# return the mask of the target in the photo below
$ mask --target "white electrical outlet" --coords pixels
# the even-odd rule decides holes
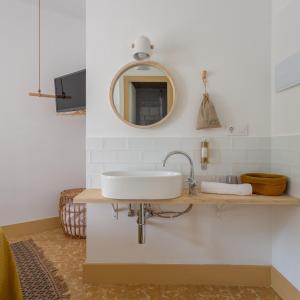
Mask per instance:
[[[227,135],[234,136],[248,136],[249,134],[249,125],[239,126],[230,125],[226,127]]]

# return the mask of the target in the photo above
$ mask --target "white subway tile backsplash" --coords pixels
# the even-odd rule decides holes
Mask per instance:
[[[290,166],[286,164],[275,163],[274,160],[271,165],[271,171],[272,173],[276,173],[284,175],[288,177],[292,176],[291,175],[291,166]]]
[[[195,150],[200,149],[201,142],[203,138],[197,137],[195,138],[180,138],[179,141],[179,149],[177,150],[186,151],[191,150]]]
[[[297,136],[290,136],[291,143],[292,147],[293,150],[297,150],[299,153],[300,149],[300,137],[299,135]]]
[[[97,188],[101,187],[101,173],[106,171],[129,170],[170,170],[182,172],[186,177],[189,173],[190,167],[186,158],[178,155],[174,156],[169,159],[165,168],[161,167],[164,158],[169,151],[178,150],[185,151],[192,157],[194,164],[197,181],[206,180],[218,181],[220,177],[231,174],[236,175],[249,172],[270,172],[283,174],[289,177],[289,186],[288,191],[294,195],[300,195],[300,136],[288,136],[267,138],[261,137],[236,137],[226,136],[224,137],[209,137],[205,138],[209,141],[209,162],[207,171],[201,170],[200,157],[200,144],[204,137],[182,137],[176,138],[172,137],[158,138],[87,138],[86,167],[86,184],[88,188]]]
[[[300,151],[292,150],[285,154],[289,156],[289,157],[288,161],[290,162],[292,166],[299,166],[300,158]]]
[[[232,163],[246,163],[247,161],[247,150],[239,150],[233,149],[232,152]]]
[[[89,174],[87,170],[86,179],[86,188],[92,188],[91,181],[92,183],[91,175],[87,175]]]
[[[89,150],[102,150],[103,146],[103,139],[101,138],[87,138],[86,141],[86,149]]]
[[[262,149],[266,149],[266,150],[270,149],[271,141],[269,137],[232,137],[232,145],[233,149],[249,150]]]
[[[232,138],[231,136],[228,136],[224,137],[219,137],[207,138],[208,141],[211,149],[232,149],[232,142],[233,144]]]
[[[160,137],[162,138],[157,138],[153,139],[154,143],[154,149],[157,150],[163,150],[167,151],[180,150],[181,144],[181,139],[179,138],[170,138]]]
[[[238,176],[245,173],[258,173],[256,172],[262,173],[266,173],[270,172],[270,164],[266,163],[267,164],[261,164],[243,163],[234,163],[232,166],[232,171],[233,175],[237,175]]]
[[[189,161],[188,160],[185,156],[177,154],[170,156],[167,161],[166,164],[174,164],[185,165],[189,165]],[[193,160],[194,164],[198,164],[199,162],[199,158],[198,160],[196,156],[195,158],[194,151],[185,151],[191,158]],[[162,155],[161,162],[163,162],[163,160],[165,157],[165,155]]]
[[[291,150],[300,151],[300,135],[296,135],[298,136],[278,136],[272,137],[272,149],[280,149]]]
[[[232,165],[230,164],[208,164],[207,169],[208,170],[203,170],[201,169],[201,165],[197,166],[196,167],[196,174],[197,174],[204,177],[209,176],[222,176],[231,175],[232,173]]]
[[[154,139],[152,138],[128,138],[128,142],[127,140],[128,146],[128,150],[153,150],[154,148]]]
[[[151,163],[152,164],[148,163],[149,164],[145,163],[141,163],[137,164],[129,164],[128,166],[128,170],[154,170],[156,169],[156,165]]]
[[[213,164],[231,164],[232,162],[232,154],[233,156],[232,150],[228,149],[209,149],[209,162]],[[198,154],[200,160],[200,151],[198,151]]]
[[[290,137],[284,136],[286,137],[275,136],[277,137],[272,137],[271,144],[272,150],[282,149],[286,149],[291,146],[287,145],[288,139]]]
[[[166,164],[165,168],[164,166],[163,168],[162,163],[159,163],[155,165],[155,169],[157,170],[174,171],[179,172],[183,172],[182,167],[180,164],[174,164],[170,163]],[[187,171],[186,174],[188,174]]]
[[[91,151],[91,163],[103,163],[116,162],[117,158],[117,152],[115,151],[110,151],[106,150],[104,151]]]
[[[103,172],[114,171],[127,171],[129,168],[128,164],[123,163],[119,163],[113,162],[115,163],[106,163],[102,164]]]
[[[178,151],[179,150],[185,151],[188,150],[196,150],[200,149],[201,143],[201,141],[206,140],[209,142],[209,148],[212,149],[231,149],[232,147],[232,138],[230,137],[194,137],[192,138],[180,138],[180,143]]]
[[[103,149],[106,150],[127,150],[128,148],[128,139],[120,138],[103,138]]]
[[[290,178],[288,184],[288,194],[289,194],[295,197],[300,197],[300,180],[298,179]]]
[[[103,172],[112,171],[119,171],[138,170],[153,170],[157,169],[156,165],[151,163],[142,163],[144,162],[138,163],[122,163],[116,162],[114,163],[107,163],[103,164]]]
[[[215,164],[220,163],[222,162],[221,149],[209,149],[209,163]],[[200,163],[201,159],[200,150],[201,152],[200,148],[199,150],[194,150],[194,155],[199,163]]]
[[[272,149],[271,156],[271,158],[272,162],[277,163],[288,163],[285,161],[285,157],[286,158],[283,150],[278,148],[276,149]]]
[[[299,157],[300,151],[292,150],[288,151],[284,151],[283,157],[285,157],[285,161],[287,161],[287,163],[293,165],[291,166],[299,165]]]
[[[232,164],[233,160],[233,150],[231,149],[222,149],[220,150],[221,158],[221,163]]]
[[[249,149],[248,143],[249,144],[251,143],[249,142],[248,142],[247,137],[232,137],[232,148],[234,149],[245,150]]]
[[[269,150],[265,150],[259,149],[261,150],[247,150],[247,163],[260,164],[264,164],[271,163],[271,157],[270,148]]]
[[[300,135],[296,136],[277,136],[272,138],[272,150],[271,169],[273,173],[277,173],[285,175],[289,177],[288,186],[288,194],[295,196],[300,196]]]
[[[297,167],[295,166],[291,168],[291,177],[296,180],[300,181],[300,167]]]
[[[162,151],[145,151],[141,152],[141,161],[144,163],[163,163],[163,159],[164,159],[167,153],[168,152],[164,150]]]
[[[90,184],[89,188],[101,188],[101,175],[91,175],[90,178]]]
[[[89,163],[91,164],[87,164],[86,168],[87,174],[92,175],[98,174],[99,176],[103,171],[104,173],[104,166],[103,164],[95,163]]]
[[[91,151],[87,150],[86,151],[86,164],[89,165],[87,164],[91,163]]]
[[[288,190],[291,195],[298,197],[300,197],[300,167],[298,166],[292,166],[290,172],[290,176],[288,186]]]
[[[299,151],[295,151],[294,157],[294,161],[293,165],[298,166],[296,167],[300,167],[300,149]]]
[[[125,150],[127,151],[118,151],[116,155],[117,156],[116,161],[120,163],[126,163],[130,164],[133,163],[137,163],[141,162],[141,152],[135,151],[129,151]]]
[[[200,157],[200,144],[204,137],[191,137],[139,138],[87,138],[87,187],[100,187],[101,183],[100,174],[105,171],[128,170],[159,170],[163,169],[167,170],[180,171],[187,177],[190,169],[188,161],[185,157],[178,155],[169,158],[167,162],[166,168],[161,167],[163,160],[169,151],[178,150],[184,151],[192,157],[194,164],[196,176],[203,179],[212,178],[217,178],[232,174],[239,174],[247,172],[263,172],[270,171],[270,164],[271,160],[270,151],[270,138],[236,137],[227,136],[223,137],[209,137],[205,138],[209,141],[209,162],[207,171],[201,170]]]
[[[283,149],[273,149],[272,152],[272,161],[277,163],[289,165],[298,165],[300,161],[299,157],[300,151],[291,150]]]

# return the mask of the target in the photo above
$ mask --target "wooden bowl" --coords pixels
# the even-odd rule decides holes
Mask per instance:
[[[277,196],[281,195],[285,192],[287,185],[287,177],[282,175],[273,174],[257,173],[246,173],[248,174],[243,174],[241,175],[241,179],[242,183],[247,183],[251,184],[253,189],[253,193],[262,195],[271,196]]]

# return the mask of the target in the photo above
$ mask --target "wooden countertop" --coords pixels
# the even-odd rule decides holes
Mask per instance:
[[[300,198],[292,197],[287,195],[277,196],[268,196],[256,195],[246,196],[228,195],[224,195],[210,194],[202,193],[196,190],[194,195],[190,196],[185,191],[183,195],[177,198],[166,200],[165,199],[159,200],[151,200],[147,202],[147,200],[124,200],[112,199],[103,197],[100,189],[86,189],[74,198],[74,203],[105,203],[118,204],[142,203],[167,204],[207,204],[222,205],[227,204],[250,205],[300,205]]]

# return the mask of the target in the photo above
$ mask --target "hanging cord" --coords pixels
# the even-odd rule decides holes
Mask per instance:
[[[41,93],[41,0],[39,0],[38,17],[38,57],[39,55],[38,64],[38,93]]]
[[[155,216],[163,218],[175,218],[180,216],[186,213],[190,212],[193,206],[191,203],[186,209],[180,212],[174,211],[156,211],[152,209],[151,204],[150,207],[150,211],[153,216]]]
[[[71,97],[63,95],[57,95],[43,94],[41,88],[41,0],[38,0],[38,88],[37,92],[29,92],[29,96],[40,97],[56,99],[59,98],[67,99],[71,99]]]
[[[204,70],[201,72],[201,77],[204,85],[205,91],[205,95],[207,95],[207,81],[208,83],[207,78],[207,72],[208,71]]]
[[[203,80],[205,90],[205,94],[207,94],[207,80],[205,80],[207,79]]]

